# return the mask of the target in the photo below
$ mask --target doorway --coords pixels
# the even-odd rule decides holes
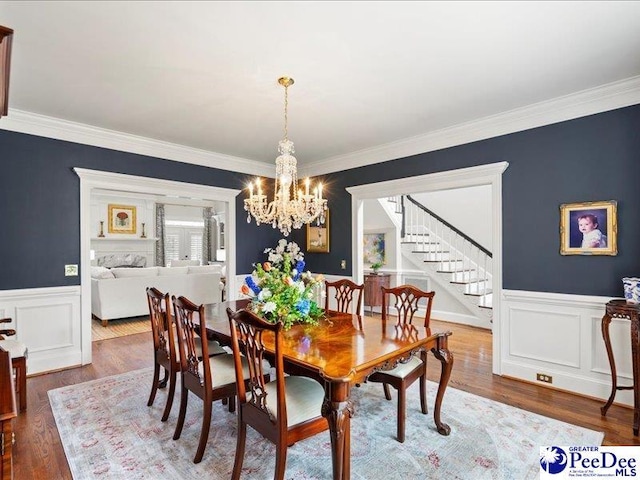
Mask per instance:
[[[491,164],[375,183],[347,188],[352,197],[352,236],[353,280],[357,283],[363,283],[364,277],[363,246],[364,214],[364,201],[368,199],[450,189],[486,185],[492,185],[492,200],[493,222],[492,233],[493,255],[493,369],[494,374],[501,374],[501,337],[502,333],[501,322],[500,300],[502,288],[502,175],[508,166],[507,161]]]
[[[96,189],[125,191],[133,193],[171,196],[176,198],[199,199],[207,201],[215,201],[226,202],[227,209],[226,250],[227,266],[226,271],[228,292],[235,291],[235,272],[236,266],[235,257],[235,200],[240,190],[187,183],[93,170],[78,168],[74,168],[75,173],[80,177],[80,228],[81,288],[81,356],[83,365],[91,363],[92,354],[91,333],[91,278],[90,274],[91,226],[91,194]]]

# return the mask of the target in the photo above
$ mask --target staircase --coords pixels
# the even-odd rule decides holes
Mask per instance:
[[[408,195],[404,195],[380,200],[381,205],[400,230],[402,256],[418,269],[423,271],[435,282],[454,296],[479,318],[480,326],[491,329],[492,315],[492,253],[468,236]]]

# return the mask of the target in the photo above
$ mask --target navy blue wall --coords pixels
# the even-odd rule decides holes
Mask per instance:
[[[640,222],[637,208],[640,204],[640,104],[622,109],[406,158],[332,174],[326,177],[333,225],[351,225],[351,196],[344,191],[345,187],[503,161],[510,163],[503,176],[503,286],[508,289],[622,297],[622,276],[640,275]],[[618,256],[560,256],[559,251],[559,204],[602,200],[618,200]],[[341,258],[351,259],[351,228],[334,228],[331,233],[331,251],[329,255],[307,254],[308,265],[313,270],[339,274],[339,263]]]
[[[79,178],[71,169],[78,167],[200,184],[239,189],[246,185],[248,175],[165,160],[0,130],[0,158],[2,169],[0,180],[0,216],[3,226],[0,230],[0,290],[71,285],[79,285],[80,277],[64,277],[64,264],[80,264],[80,247]],[[239,224],[237,235],[239,269],[250,270],[252,260],[247,259],[247,252],[255,252],[257,246],[273,243],[273,229],[256,228],[254,223],[247,225],[246,221]],[[237,208],[242,209],[242,196],[237,199]]]
[[[425,154],[327,175],[324,180],[331,210],[331,254],[306,254],[310,270],[342,275],[340,260],[347,259],[347,273],[351,272],[351,200],[345,187],[503,161],[510,164],[503,177],[503,245],[504,287],[510,289],[610,296],[621,296],[621,276],[640,275],[640,225],[636,209],[640,202],[640,190],[637,185],[640,172],[640,105]],[[11,289],[79,284],[78,277],[63,277],[63,264],[79,262],[79,180],[71,168],[79,167],[239,189],[246,185],[246,175],[0,130],[0,157],[3,173],[0,182],[0,217],[3,221],[0,244],[0,289]],[[560,256],[559,251],[559,204],[597,200],[618,200],[618,257]],[[274,245],[280,236],[269,226],[255,227],[255,223],[247,224],[241,194],[237,200],[237,272],[249,272],[254,261],[264,259],[263,248]],[[292,233],[291,238],[302,246],[306,243],[304,230]]]

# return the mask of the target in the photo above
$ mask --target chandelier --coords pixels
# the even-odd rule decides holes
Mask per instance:
[[[308,224],[317,219],[319,225],[324,223],[327,206],[327,200],[322,197],[322,183],[311,190],[309,177],[304,182],[304,193],[298,185],[297,172],[297,159],[293,156],[294,150],[294,143],[288,139],[288,89],[294,82],[293,78],[283,77],[278,79],[278,83],[284,87],[285,91],[284,114],[284,138],[278,143],[278,150],[280,154],[276,159],[276,174],[274,186],[274,199],[267,204],[267,196],[262,191],[260,178],[256,178],[255,183],[251,182],[248,187],[250,197],[244,200],[244,209],[248,212],[247,223],[251,223],[251,215],[255,218],[256,224],[271,224],[273,228],[277,228],[287,237],[292,229],[302,228],[303,224]]]

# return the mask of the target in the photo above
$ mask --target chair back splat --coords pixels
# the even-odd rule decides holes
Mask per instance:
[[[236,451],[232,480],[238,480],[241,473],[246,441],[246,427],[249,425],[276,445],[276,465],[274,479],[283,480],[285,471],[287,448],[298,441],[328,429],[328,422],[321,414],[324,392],[323,387],[313,379],[291,375],[285,377],[283,357],[282,322],[270,323],[245,310],[234,311],[227,309],[229,318],[233,352],[236,370],[236,382],[238,386],[238,429]],[[276,380],[270,381],[264,372],[265,360],[268,356],[272,360],[276,373]],[[246,359],[249,369],[249,377],[246,383],[241,382],[242,359]]]
[[[353,313],[353,304],[355,304],[355,314],[360,316],[362,305],[362,296],[365,284],[359,285],[347,279],[342,279],[335,282],[331,282],[325,281],[325,289],[326,293],[325,302],[325,310],[330,310],[330,292],[332,292],[337,305],[335,311],[343,313]],[[354,296],[357,291],[358,293],[357,297],[354,302]]]
[[[389,307],[393,306],[397,315],[397,325],[400,326],[412,324],[414,316],[420,307],[425,308],[424,327],[429,327],[432,302],[435,292],[429,292],[423,291],[411,285],[401,285],[401,286],[390,288],[381,287],[382,293],[382,316],[383,320],[387,320]],[[390,301],[393,296],[393,303]]]

